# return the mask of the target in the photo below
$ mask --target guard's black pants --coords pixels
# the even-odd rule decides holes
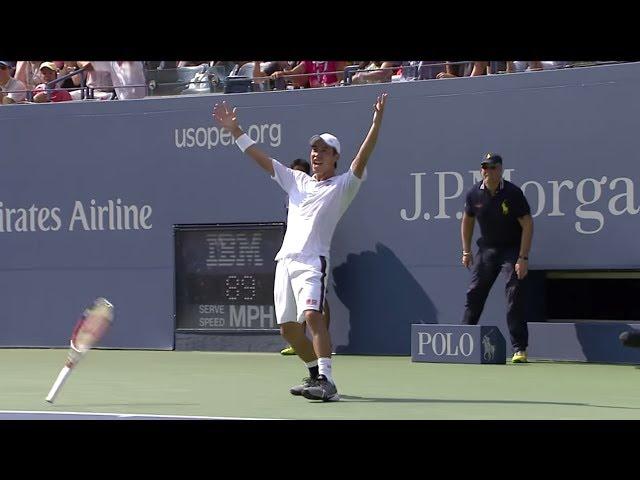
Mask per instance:
[[[526,350],[528,343],[528,333],[527,324],[524,317],[523,292],[522,283],[527,279],[518,280],[516,275],[515,268],[519,253],[519,247],[511,247],[495,248],[481,247],[474,261],[470,286],[467,292],[463,324],[476,325],[479,320],[489,292],[501,270],[507,281],[505,290],[507,307],[507,322],[514,351]]]

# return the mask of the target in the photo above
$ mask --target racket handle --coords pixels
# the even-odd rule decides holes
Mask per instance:
[[[71,368],[64,366],[60,372],[50,391],[46,398],[46,402],[53,403],[58,392],[66,380],[68,376],[71,372]]]

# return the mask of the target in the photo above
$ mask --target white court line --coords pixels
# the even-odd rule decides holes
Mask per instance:
[[[93,412],[77,412],[55,411],[31,411],[9,410],[0,410],[0,414],[36,414],[59,415],[80,415],[111,416],[115,416],[124,418],[129,417],[145,417],[164,418],[187,419],[201,419],[224,420],[284,420],[286,419],[272,418],[233,417],[222,417],[200,416],[170,415],[148,414],[133,414],[115,413]]]

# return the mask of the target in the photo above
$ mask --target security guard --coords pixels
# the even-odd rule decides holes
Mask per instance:
[[[498,274],[502,271],[506,278],[507,321],[514,353],[512,363],[527,363],[528,328],[524,317],[522,282],[528,272],[528,255],[531,245],[533,230],[533,222],[530,212],[530,207],[521,189],[512,183],[502,178],[503,169],[501,155],[488,153],[481,164],[482,181],[475,185],[468,191],[461,226],[462,250],[462,264],[468,268],[473,265],[471,281],[467,294],[463,324],[476,325],[484,308],[485,302]],[[477,258],[474,262],[471,244],[476,217],[480,226],[481,236],[478,240]]]

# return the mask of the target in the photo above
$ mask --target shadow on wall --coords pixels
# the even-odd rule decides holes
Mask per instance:
[[[409,355],[411,348],[410,341],[411,323],[438,323],[435,305],[412,275],[390,249],[378,242],[375,252],[367,251],[360,254],[348,254],[346,262],[333,269],[334,289],[336,295],[349,311],[349,320],[350,326],[348,347],[341,346],[337,347],[337,353],[346,352],[360,354],[392,354]]]
[[[619,363],[629,363],[636,364],[640,363],[640,349],[627,347],[623,346],[619,338],[620,334],[626,331],[633,331],[638,330],[637,325],[621,322],[604,322],[599,324],[596,322],[576,322],[574,325],[576,336],[582,350],[586,362],[599,362],[606,363],[610,362]]]

